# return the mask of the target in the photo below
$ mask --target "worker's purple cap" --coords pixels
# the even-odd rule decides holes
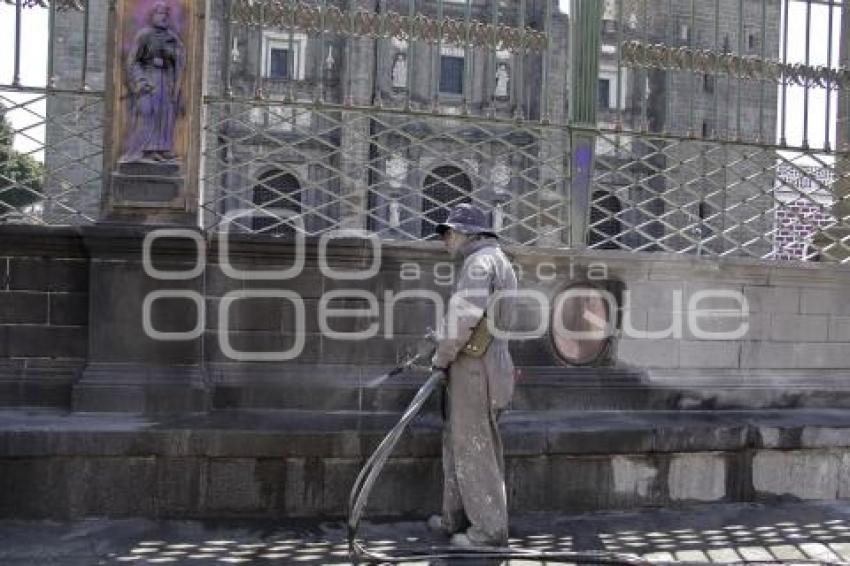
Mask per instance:
[[[494,237],[499,237],[490,227],[485,215],[482,211],[473,205],[468,203],[462,203],[452,208],[445,222],[438,224],[436,230],[437,234],[441,236],[450,228],[462,233],[472,235],[482,234]]]

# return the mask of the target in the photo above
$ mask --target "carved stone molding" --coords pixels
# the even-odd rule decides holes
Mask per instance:
[[[233,20],[240,25],[277,27],[298,29],[310,33],[326,33],[407,41],[441,42],[447,44],[514,51],[544,52],[548,44],[548,34],[538,30],[501,25],[493,25],[478,21],[466,21],[449,18],[437,19],[420,14],[411,17],[394,12],[378,13],[361,10],[344,11],[332,6],[312,6],[296,1],[266,0],[236,0],[233,5]]]
[[[850,70],[841,67],[837,68],[790,63],[750,56],[742,56],[701,49],[697,49],[659,44],[649,44],[638,41],[627,41],[622,44],[621,50],[624,66],[651,68],[729,76],[749,80],[766,80],[781,84],[787,82],[794,85],[827,88],[831,90],[850,88]]]

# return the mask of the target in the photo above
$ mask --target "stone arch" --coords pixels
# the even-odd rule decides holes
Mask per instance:
[[[622,211],[622,204],[619,198],[609,191],[595,190],[592,195],[589,223],[587,237],[588,246],[597,249],[621,249],[619,237],[622,233],[622,225],[619,216]]]
[[[471,202],[471,196],[473,189],[471,178],[459,167],[452,165],[441,165],[432,169],[425,178],[422,189],[421,222],[421,237],[426,238],[433,238],[436,234],[436,226],[445,221],[451,208],[458,204]]]
[[[301,196],[301,183],[293,173],[282,169],[271,168],[264,171],[257,176],[257,182],[252,190],[252,203],[259,208],[280,208],[287,209],[300,214],[302,209]],[[281,223],[278,218],[259,214],[252,219],[252,228],[256,232],[278,235],[291,235],[293,231],[292,225],[288,223]]]

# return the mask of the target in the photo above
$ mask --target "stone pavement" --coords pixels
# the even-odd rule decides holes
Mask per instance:
[[[552,551],[607,551],[637,555],[659,563],[676,562],[850,562],[850,503],[715,504],[668,509],[648,509],[626,512],[604,512],[572,516],[537,515],[512,518],[512,546]],[[142,519],[111,520],[93,519],[70,522],[0,520],[0,564],[7,566],[80,566],[134,564],[222,565],[227,564],[349,564],[343,520],[266,522],[230,520],[212,521],[157,521]],[[444,542],[430,536],[420,520],[384,522],[366,522],[361,533],[371,548],[393,554]],[[510,565],[537,563],[513,560]],[[472,564],[453,559],[452,564]]]

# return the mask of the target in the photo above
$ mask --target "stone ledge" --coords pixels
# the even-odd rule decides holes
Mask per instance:
[[[0,487],[8,496],[0,499],[0,517],[254,517],[345,516],[348,493],[365,459],[398,415],[383,413],[326,413],[302,411],[223,411],[203,416],[154,419],[122,414],[70,414],[54,411],[0,411]],[[516,412],[506,414],[502,426],[506,449],[506,485],[512,512],[618,509],[697,502],[829,499],[850,498],[850,418],[845,411],[623,412]],[[427,514],[438,511],[440,480],[440,432],[437,418],[418,419],[390,458],[370,501],[370,513],[381,515]],[[811,474],[822,474],[812,488]]]
[[[353,458],[369,456],[398,416],[390,413],[300,411],[220,411],[206,414],[156,419],[120,414],[68,413],[44,409],[9,409],[0,411],[0,458],[21,457],[108,456],[229,457],[298,457]],[[621,454],[676,452],[737,451],[752,449],[778,449],[787,450],[850,447],[850,415],[840,410],[787,410],[779,411],[510,411],[503,416],[501,426],[507,456]],[[440,419],[432,414],[418,418],[400,443],[394,455],[439,457]]]

